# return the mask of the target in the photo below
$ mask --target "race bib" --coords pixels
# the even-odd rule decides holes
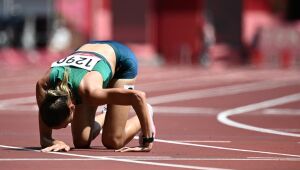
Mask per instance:
[[[97,62],[101,60],[99,57],[89,56],[91,55],[76,54],[74,54],[67,57],[52,63],[51,67],[60,66],[72,66],[84,69],[90,71],[94,68],[93,67],[97,64]]]

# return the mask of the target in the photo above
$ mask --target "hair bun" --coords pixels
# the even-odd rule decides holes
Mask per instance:
[[[62,97],[67,97],[68,95],[68,94],[61,91],[55,90],[48,90],[46,96],[52,99],[52,100],[55,99]]]

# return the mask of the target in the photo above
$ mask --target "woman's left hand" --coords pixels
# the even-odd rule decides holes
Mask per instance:
[[[120,149],[114,151],[117,152],[150,152],[152,150],[153,144],[154,143],[149,143],[149,144],[148,146],[144,146],[130,147],[124,147]]]

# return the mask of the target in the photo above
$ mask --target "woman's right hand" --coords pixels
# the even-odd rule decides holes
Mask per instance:
[[[66,152],[70,150],[70,146],[61,141],[60,141],[56,143],[51,146],[45,148],[40,151],[43,152],[53,152],[51,151],[55,152],[64,151]]]
[[[144,146],[128,147],[124,147],[120,149],[114,151],[117,152],[150,152],[152,150],[153,144],[154,143],[149,143],[148,145]]]

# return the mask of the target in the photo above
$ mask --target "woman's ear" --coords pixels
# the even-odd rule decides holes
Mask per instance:
[[[71,112],[75,112],[75,106],[72,102],[71,104],[70,102],[69,107],[71,111]]]

